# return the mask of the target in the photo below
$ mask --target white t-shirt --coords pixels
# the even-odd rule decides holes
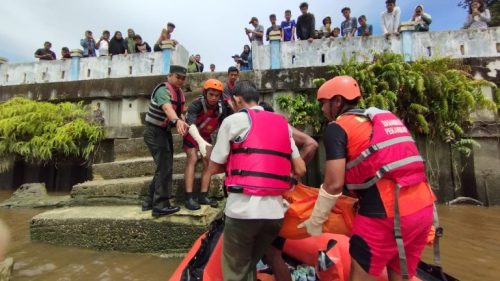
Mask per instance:
[[[400,23],[400,16],[401,12],[399,7],[395,7],[392,13],[387,13],[389,12],[385,11],[381,14],[381,24],[382,30],[384,34],[389,33],[393,33],[398,32],[398,30]]]
[[[282,196],[260,196],[248,195],[240,193],[229,193],[226,203],[225,214],[229,217],[237,219],[280,219],[284,217],[285,210],[283,204],[283,200]],[[210,160],[219,164],[226,164],[230,151],[230,141],[235,139],[239,136],[243,138],[248,133],[250,126],[248,115],[243,112],[238,112],[224,119],[219,129],[217,137],[217,141],[213,149]],[[292,131],[289,127],[289,132],[292,151],[292,158],[300,157],[298,149],[292,137]],[[250,109],[256,109],[263,110],[261,106],[255,106]]]
[[[108,56],[109,54],[109,43],[107,41],[103,40],[99,43],[99,50],[98,48],[99,54],[99,56]]]

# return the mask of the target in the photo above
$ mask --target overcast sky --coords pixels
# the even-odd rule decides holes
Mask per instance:
[[[145,0],[141,1],[117,0],[0,0],[0,39],[0,56],[9,59],[9,63],[30,62],[35,60],[33,55],[36,49],[43,47],[43,41],[52,41],[53,49],[59,59],[61,47],[80,48],[79,41],[87,29],[93,31],[94,38],[98,39],[103,30],[108,29],[113,34],[117,29],[126,36],[127,29],[131,28],[152,46],[158,37],[163,26],[170,21],[177,25],[172,38],[177,40],[191,53],[201,55],[206,72],[210,63],[216,64],[217,70],[222,71],[233,63],[231,56],[241,53],[244,44],[249,44],[244,29],[252,16],[256,16],[265,28],[269,27],[268,15],[274,13],[278,16],[278,24],[283,18],[284,9],[292,10],[292,16],[295,20],[300,12],[298,6],[303,1],[289,0],[183,0],[179,1],[163,0]],[[380,34],[379,14],[385,9],[385,0],[327,0],[322,1],[309,1],[309,10],[315,15],[317,28],[321,26],[322,19],[326,16],[331,16],[333,25],[338,26],[343,19],[340,11],[343,6],[350,6],[353,16],[366,15],[369,23],[373,24],[375,34]],[[406,21],[411,17],[413,9],[417,4],[424,4],[426,12],[433,16],[432,30],[449,30],[461,28],[467,12],[457,6],[458,0],[397,0],[402,12],[402,21]]]

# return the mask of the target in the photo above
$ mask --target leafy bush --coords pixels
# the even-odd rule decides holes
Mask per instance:
[[[495,102],[486,99],[481,90],[482,86],[496,87],[496,85],[483,80],[475,80],[470,76],[468,67],[448,58],[430,59],[423,59],[410,63],[405,63],[401,55],[388,52],[374,54],[374,60],[370,62],[357,62],[354,57],[349,60],[344,59],[343,65],[332,66],[330,72],[333,76],[346,75],[352,76],[358,81],[361,88],[363,98],[360,103],[361,108],[373,106],[391,111],[399,116],[413,133],[427,135],[434,139],[441,139],[451,144],[461,152],[470,153],[469,147],[474,141],[463,139],[465,129],[472,124],[470,116],[473,111],[482,108],[497,110],[498,106]],[[317,124],[323,119],[322,114],[310,108],[320,109],[316,102],[299,96],[292,98],[279,98],[278,102],[282,108],[291,114],[291,124],[297,123],[313,123],[315,128],[321,128]],[[314,84],[319,87],[326,79],[314,79]],[[316,107],[310,104],[315,103]]]
[[[102,127],[90,121],[90,113],[81,102],[76,104],[67,102],[56,104],[45,102],[39,102],[17,97],[0,104],[0,172],[6,170],[10,161],[20,157],[26,161],[35,163],[61,159],[68,157],[74,157],[84,160],[88,159],[103,136]]]
[[[312,95],[300,94],[299,95],[291,96],[287,95],[277,97],[276,100],[280,108],[286,111],[290,116],[289,121],[292,126],[298,127],[303,129],[309,125],[313,127],[314,133],[318,133],[320,130],[324,119],[318,103],[315,98],[310,96]]]

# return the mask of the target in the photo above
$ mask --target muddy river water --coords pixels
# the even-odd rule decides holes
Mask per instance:
[[[144,254],[135,254],[116,252],[102,252],[84,249],[62,247],[30,242],[29,233],[29,226],[31,218],[45,210],[35,209],[0,209],[0,218],[5,221],[12,231],[13,239],[7,255],[14,258],[15,262],[13,281],[30,280],[51,281],[80,280],[97,280],[101,281],[112,280],[167,280],[179,263],[181,259],[170,259]],[[445,231],[445,236],[442,240],[442,257],[445,270],[452,275],[462,280],[500,280],[500,207],[494,207],[487,208],[468,206],[439,206],[440,219]],[[428,248],[424,255],[424,260],[428,262],[432,260],[431,252]],[[0,201],[8,198],[11,192],[0,191]]]

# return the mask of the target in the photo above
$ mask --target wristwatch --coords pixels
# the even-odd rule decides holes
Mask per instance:
[[[177,122],[179,119],[178,118],[171,121],[175,126],[177,123]]]

